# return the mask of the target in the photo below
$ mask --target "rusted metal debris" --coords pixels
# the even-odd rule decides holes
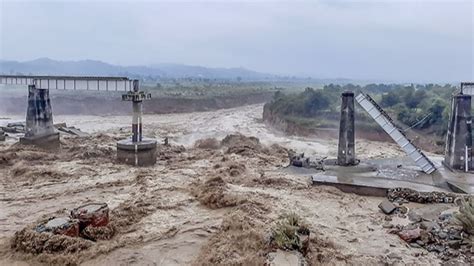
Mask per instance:
[[[96,227],[105,226],[109,223],[109,209],[106,203],[91,203],[89,204],[83,205],[71,211],[71,217],[80,221],[80,228],[84,228],[88,226]]]
[[[75,237],[79,236],[80,231],[79,222],[78,220],[67,217],[58,217],[50,219],[46,222],[39,225],[34,229],[39,233],[46,232],[50,232],[54,234],[66,235],[71,237]]]
[[[54,234],[70,236],[71,237],[78,237],[88,227],[102,227],[108,225],[109,221],[109,209],[107,203],[88,203],[72,210],[69,217],[54,217],[36,226],[35,231],[40,233],[47,232]]]

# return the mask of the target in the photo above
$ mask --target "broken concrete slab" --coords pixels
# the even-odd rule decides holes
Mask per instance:
[[[386,199],[382,201],[378,206],[385,214],[390,214],[394,212],[396,210],[397,206],[388,200]]]
[[[374,196],[385,197],[389,189],[400,187],[413,189],[417,191],[426,192],[436,191],[443,192],[448,192],[447,190],[429,185],[423,184],[400,180],[380,178],[357,176],[332,176],[320,174],[312,175],[312,181],[314,185],[327,185],[337,187],[343,192],[359,194],[359,195]]]
[[[61,131],[70,134],[75,135],[81,137],[85,137],[89,136],[89,134],[80,130],[80,129],[73,127],[69,127],[63,126],[65,127],[60,126],[62,127],[57,127],[59,131]]]
[[[449,180],[451,181],[447,181],[447,183],[449,187],[453,192],[467,194],[474,194],[474,184],[470,184],[453,181]]]
[[[12,134],[21,133],[25,133],[25,123],[23,122],[17,122],[13,123],[9,123],[5,126],[0,127],[1,130],[7,133],[14,133]]]

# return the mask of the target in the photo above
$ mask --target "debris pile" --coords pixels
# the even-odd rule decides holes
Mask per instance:
[[[15,133],[13,134],[20,133],[25,133],[26,131],[26,123],[24,122],[17,122],[13,123],[8,123],[7,126],[1,127],[0,128],[3,131],[7,133]]]
[[[315,161],[311,161],[309,157],[305,157],[304,153],[297,154],[291,151],[292,152],[288,152],[288,154],[290,162],[290,166],[300,167],[307,168],[312,168],[318,170],[324,170],[324,159],[319,160]]]
[[[379,204],[379,207],[386,216],[383,227],[389,229],[389,233],[396,234],[412,248],[422,248],[429,252],[436,253],[442,260],[454,263],[471,263],[474,255],[474,250],[472,238],[469,234],[467,228],[463,225],[470,224],[474,225],[474,205],[470,205],[472,200],[466,202],[464,199],[465,195],[458,195],[454,193],[430,192],[419,192],[409,189],[403,189],[397,188],[389,191],[388,196],[390,200],[385,200]],[[461,201],[465,204],[460,207],[460,211],[465,213],[454,215],[452,212],[446,211],[436,214],[435,218],[430,218],[413,210],[409,210],[404,204],[409,201],[420,203],[451,203]],[[390,224],[394,216],[410,219],[407,224]],[[464,218],[464,223],[459,222]]]
[[[464,231],[462,226],[458,225],[453,221],[453,217],[440,216],[437,221],[427,221],[423,219],[422,220],[403,226],[398,225],[388,231],[391,233],[396,234],[413,248],[423,248],[430,252],[436,252],[441,259],[446,261],[455,259],[459,262],[471,262],[472,250],[472,242],[469,237]]]
[[[109,220],[109,209],[106,203],[93,203],[84,205],[72,210],[69,217],[53,217],[40,222],[35,226],[30,226],[18,232],[16,232],[11,242],[11,246],[13,250],[36,254],[45,252],[50,253],[55,253],[59,252],[68,253],[74,253],[88,248],[93,244],[90,240],[94,241],[102,238],[97,234],[90,234],[97,228],[107,228],[106,231],[111,231],[107,227]],[[108,239],[110,235],[104,238]]]

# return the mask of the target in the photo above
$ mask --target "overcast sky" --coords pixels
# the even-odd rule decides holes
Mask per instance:
[[[23,61],[44,57],[61,60],[97,59],[113,64],[130,65],[145,65],[159,63],[179,63],[212,67],[243,67],[263,72],[329,78],[377,79],[399,81],[421,81],[428,82],[474,80],[474,1],[396,1],[330,1],[254,1],[250,2],[224,1],[207,2],[203,1],[186,2],[128,1],[84,1],[80,2],[62,1],[18,1],[0,0],[0,55],[2,59]]]

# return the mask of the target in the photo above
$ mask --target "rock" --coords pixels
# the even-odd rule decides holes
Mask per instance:
[[[420,228],[429,231],[435,230],[436,231],[440,230],[440,226],[436,223],[431,221],[422,221],[420,224]]]
[[[386,222],[388,223],[384,223],[382,226],[382,227],[387,229],[395,227],[394,226],[394,225],[390,223]]]
[[[438,237],[441,239],[446,239],[448,237],[447,233],[446,233],[442,231],[438,233]]]
[[[410,211],[408,214],[408,219],[409,217],[410,221],[415,222],[420,222],[422,221],[422,217],[418,214],[413,211]]]
[[[461,241],[455,240],[449,240],[451,241],[447,241],[446,244],[450,247],[454,249],[459,249],[461,246]]]
[[[453,214],[451,213],[442,213],[439,215],[439,219],[442,221],[451,220],[453,218]]]
[[[417,240],[416,243],[417,244],[421,246],[425,246],[425,242],[421,240]]]
[[[310,240],[309,235],[309,230],[306,234],[306,232],[302,233],[297,233],[298,236],[300,240],[301,244],[301,249],[300,251],[304,253],[302,254],[306,254],[309,248],[309,244]]]
[[[409,211],[409,209],[405,206],[400,206],[398,209],[401,214],[407,214]]]
[[[388,258],[397,260],[401,260],[402,258],[401,256],[395,253],[389,253],[387,256]]]
[[[410,230],[418,228],[417,224],[410,224],[406,225],[403,229]]]
[[[410,245],[409,243],[410,247],[415,248],[421,248],[421,246],[419,244],[415,243],[410,243]]]
[[[387,221],[392,221],[392,218],[389,216],[385,216],[384,220]]]
[[[430,232],[426,231],[427,230],[422,230],[420,234],[420,241],[421,241],[426,244],[426,243],[430,243],[433,242],[433,237]]]
[[[439,253],[440,253],[444,252],[446,248],[444,246],[440,245],[436,245],[435,247],[434,245],[434,250]]]
[[[397,207],[391,202],[389,200],[385,199],[385,200],[381,202],[378,206],[385,214],[390,214],[394,212]]]
[[[353,239],[348,239],[347,242],[351,243],[358,242],[358,238],[351,238]]]
[[[413,229],[405,229],[399,232],[398,231],[398,236],[403,240],[409,243],[413,242],[420,238],[421,233],[421,229],[417,228]]]

